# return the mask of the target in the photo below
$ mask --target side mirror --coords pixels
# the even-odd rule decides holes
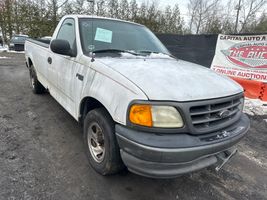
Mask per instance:
[[[54,41],[53,39],[50,45],[51,50],[55,53],[68,56],[73,56],[72,50],[71,50],[69,42],[67,40],[55,39]]]

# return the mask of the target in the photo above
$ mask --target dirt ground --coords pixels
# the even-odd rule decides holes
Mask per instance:
[[[211,168],[170,180],[157,180],[145,178],[126,171],[118,175],[103,177],[97,174],[88,164],[83,148],[81,129],[77,123],[49,94],[35,95],[31,92],[27,69],[25,63],[23,54],[16,54],[0,53],[0,199],[6,200],[11,199],[54,199],[127,200],[142,200],[209,199],[219,199],[223,200],[240,199],[244,200],[248,199],[257,200],[267,199],[267,128],[266,115],[260,116],[250,116],[251,122],[251,128],[246,138],[239,145],[240,152],[218,173]]]

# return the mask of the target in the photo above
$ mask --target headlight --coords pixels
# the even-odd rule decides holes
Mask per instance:
[[[150,105],[142,104],[144,105],[138,104],[136,104],[131,106],[129,115],[129,119],[131,123],[138,125],[150,127],[169,128],[180,128],[184,126],[184,124],[181,116],[177,109],[171,106]]]
[[[13,47],[14,45],[14,43],[10,43],[10,47]]]

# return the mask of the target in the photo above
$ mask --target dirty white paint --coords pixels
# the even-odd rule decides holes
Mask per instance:
[[[56,54],[49,49],[40,46],[27,41],[25,42],[25,52],[26,60],[31,59],[36,70],[37,76],[39,80],[45,87],[49,89],[51,95],[78,121],[81,102],[85,97],[93,97],[102,103],[115,121],[125,125],[126,121],[128,105],[134,100],[148,100],[187,101],[216,98],[237,94],[242,91],[240,86],[227,78],[216,74],[210,70],[194,64],[183,61],[178,61],[167,55],[161,54],[152,54],[148,56],[133,56],[130,54],[124,54],[120,57],[114,58],[95,58],[95,62],[91,62],[91,58],[83,55],[81,44],[77,42],[77,57],[73,58]],[[63,21],[67,18],[73,17],[77,25],[79,15],[64,16],[53,34],[52,40],[57,37],[57,33]],[[80,40],[79,29],[76,25],[76,42]],[[52,64],[47,63],[48,56],[52,58]],[[83,76],[83,80],[79,80],[77,74]]]
[[[127,59],[124,57],[118,58],[102,58],[100,61],[117,71],[137,85],[138,87],[142,89],[149,99],[154,100],[186,101],[201,100],[205,99],[218,98],[225,96],[228,96],[242,92],[243,90],[238,84],[226,77],[219,75],[208,69],[198,65],[180,60],[177,60],[169,57],[165,58],[155,57],[157,58],[142,58],[138,57],[134,59]]]

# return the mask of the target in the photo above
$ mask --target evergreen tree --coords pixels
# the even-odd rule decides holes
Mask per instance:
[[[114,18],[118,18],[119,16],[119,5],[118,0],[109,0],[108,3],[108,16]]]
[[[267,29],[267,17],[265,13],[263,13],[260,19],[258,24],[256,26],[254,30],[254,32],[261,33],[266,33]]]
[[[103,0],[98,0],[96,3],[96,15],[99,16],[107,16],[106,10],[105,7],[106,9],[106,5],[105,2],[107,1]]]
[[[130,16],[130,13],[128,0],[122,0],[120,1],[119,10],[119,17],[120,19],[129,20]]]
[[[137,0],[131,0],[130,5],[129,4],[130,10],[129,8],[130,12],[130,18],[132,21],[136,21],[136,20],[138,13],[138,5],[136,1]]]

